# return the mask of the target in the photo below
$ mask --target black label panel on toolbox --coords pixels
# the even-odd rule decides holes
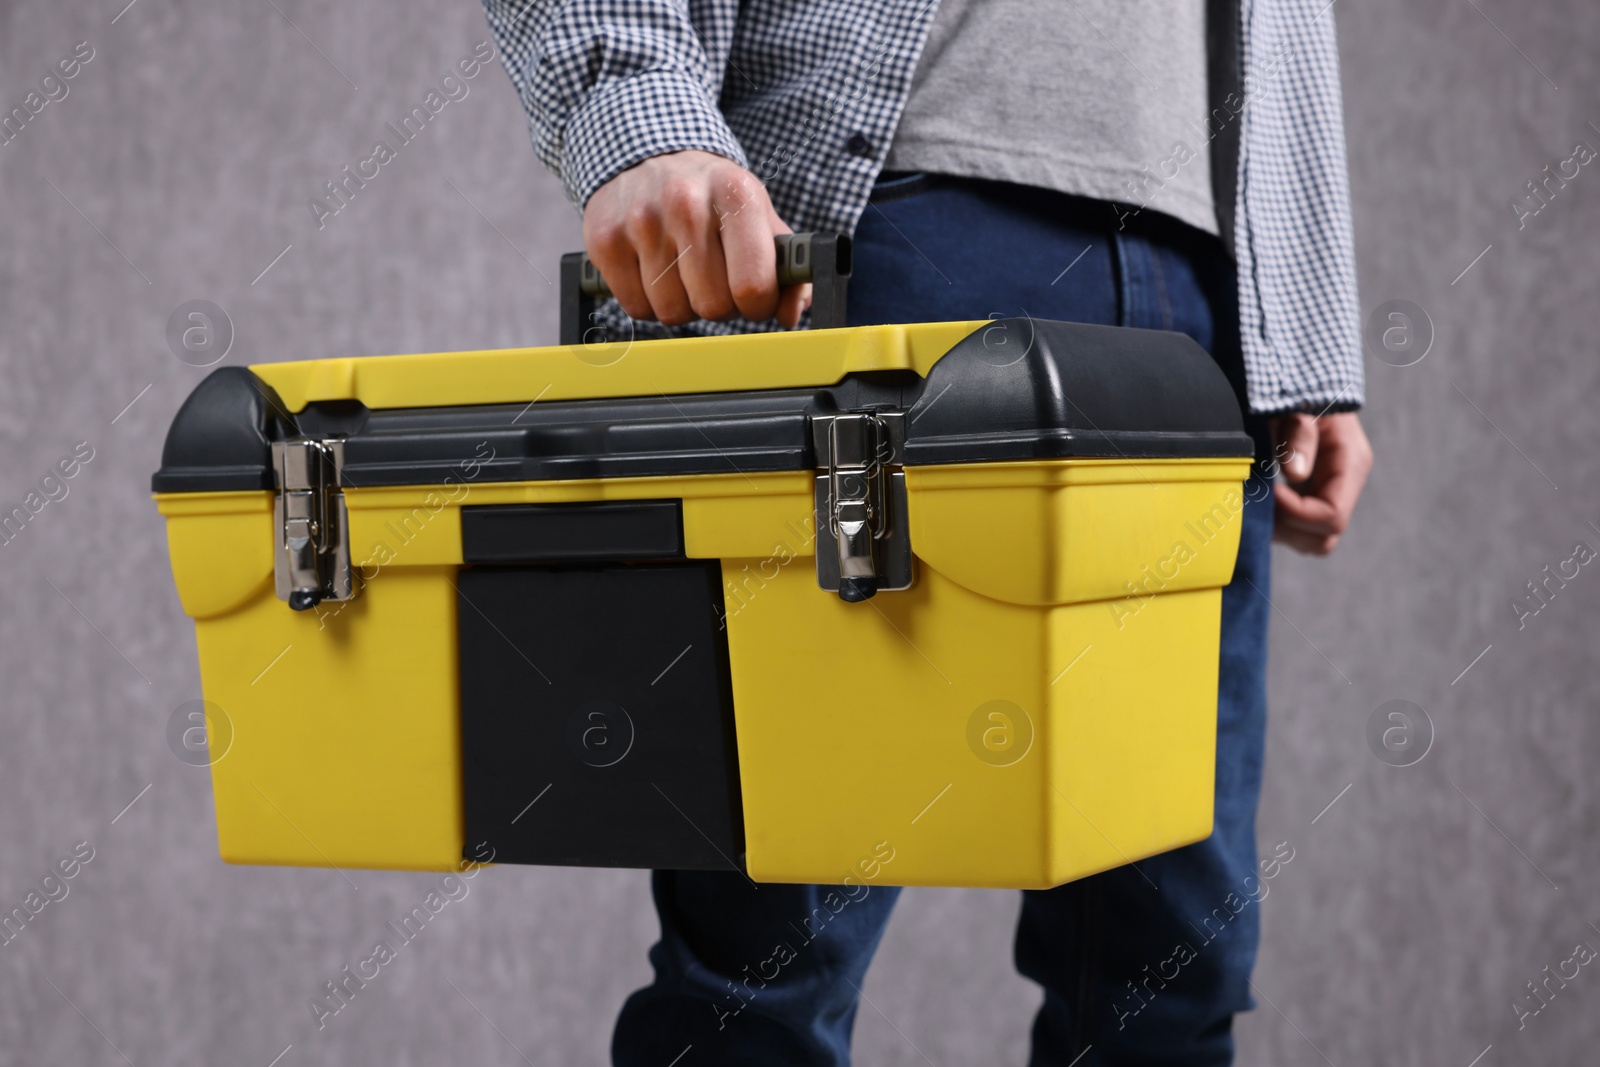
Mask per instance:
[[[680,869],[733,869],[742,865],[743,833],[719,565],[714,560],[667,563],[467,567],[459,573],[459,642],[466,841],[488,843],[497,862]]]
[[[597,561],[684,558],[680,499],[653,500],[515,505],[469,506],[461,509],[463,555],[468,563],[513,563]]]

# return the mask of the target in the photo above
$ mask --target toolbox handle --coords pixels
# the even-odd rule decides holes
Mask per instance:
[[[813,299],[810,311],[813,330],[845,327],[847,286],[851,273],[851,239],[847,234],[819,233],[777,234],[774,239],[779,287],[809,283],[813,284]],[[596,302],[613,294],[585,252],[563,254],[560,265],[560,345],[586,344],[585,336],[600,328],[593,325]]]

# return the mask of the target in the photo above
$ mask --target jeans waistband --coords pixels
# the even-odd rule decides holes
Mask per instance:
[[[908,198],[942,187],[966,187],[979,194],[1008,201],[1022,211],[1040,212],[1057,222],[1100,233],[1132,235],[1198,255],[1228,254],[1218,237],[1155,210],[1142,210],[1135,205],[989,179],[919,171],[881,171],[869,196],[870,203],[879,205]]]

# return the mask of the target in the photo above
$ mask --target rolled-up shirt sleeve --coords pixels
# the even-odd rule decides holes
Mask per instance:
[[[482,0],[506,69],[525,107],[534,149],[540,160],[562,179],[570,199],[581,208],[602,184],[648,157],[693,148],[720,154],[748,167],[743,147],[729,128],[717,103],[737,6],[701,3],[694,21],[682,0]]]

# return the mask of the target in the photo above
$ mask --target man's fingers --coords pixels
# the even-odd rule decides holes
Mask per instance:
[[[676,174],[662,182],[657,205],[674,249],[674,257],[665,269],[676,277],[686,296],[690,311],[689,318],[719,320],[732,315],[733,305],[728,289],[727,272],[717,231],[718,223],[710,191],[702,180],[687,174]],[[673,324],[687,320],[674,317]],[[667,299],[677,299],[674,291]]]
[[[1324,502],[1330,515],[1325,524],[1328,533],[1341,534],[1347,528],[1365,481],[1365,471],[1357,475],[1346,463],[1338,461],[1326,465],[1328,469],[1319,472],[1313,498]],[[1325,455],[1333,459],[1325,447]]]
[[[1292,484],[1298,484],[1310,477],[1316,463],[1318,448],[1318,429],[1315,417],[1302,413],[1291,413],[1277,419],[1274,424],[1278,453],[1277,458],[1286,480]]]
[[[677,267],[684,252],[669,244],[664,250],[642,256],[640,263],[644,292],[656,319],[667,325],[680,325],[693,320],[695,315]]]
[[[648,320],[655,316],[640,276],[640,267],[637,259],[630,250],[625,259],[616,259],[606,264],[599,259],[595,260],[596,268],[624,310],[633,319]]]
[[[1314,524],[1320,532],[1335,535],[1342,534],[1347,527],[1366,482],[1372,463],[1371,450],[1355,416],[1344,414],[1325,417],[1320,426],[1321,441],[1313,475],[1297,489],[1290,487],[1285,495],[1290,519],[1303,524]]]
[[[788,287],[782,291],[776,316],[777,321],[787,329],[797,326],[802,313],[812,305],[812,284],[805,284]]]
[[[587,216],[585,222],[585,243],[596,268],[626,312],[635,319],[649,319],[653,313],[640,278],[640,267],[633,245],[620,225],[608,225],[591,228]]]
[[[1328,417],[1324,428],[1322,448],[1325,459],[1323,466],[1326,477],[1319,480],[1318,494],[1335,508],[1341,519],[1340,533],[1350,520],[1369,476],[1373,461],[1372,449],[1355,414],[1340,414]]]
[[[1338,517],[1335,509],[1327,500],[1310,493],[1301,493],[1280,482],[1275,491],[1277,524],[1280,528],[1323,536],[1333,535],[1343,531],[1335,528]]]
[[[1331,510],[1326,502],[1312,496],[1303,496],[1280,482],[1275,491],[1276,511],[1273,539],[1305,554],[1326,555],[1332,551],[1339,539],[1338,534],[1330,532],[1328,526]]]
[[[736,309],[730,291],[723,250],[714,232],[697,235],[696,240],[686,246],[675,268],[681,280],[695,317],[708,320],[721,320],[731,317]]]
[[[773,236],[790,231],[773,212],[764,190],[747,174],[745,180],[733,181],[713,190],[713,201],[720,216],[720,236],[723,255],[726,262],[727,282],[733,301],[741,315],[752,321],[771,319],[778,308],[779,297]]]
[[[1323,556],[1331,552],[1348,526],[1371,469],[1373,453],[1358,418],[1354,413],[1338,413],[1317,419],[1295,414],[1274,421],[1274,435],[1279,443],[1278,458],[1284,475],[1276,484],[1275,539],[1304,552]]]
[[[1274,540],[1287,545],[1294,550],[1305,554],[1323,556],[1330,554],[1338,543],[1339,537],[1311,534],[1296,530],[1279,528],[1274,535]]]

